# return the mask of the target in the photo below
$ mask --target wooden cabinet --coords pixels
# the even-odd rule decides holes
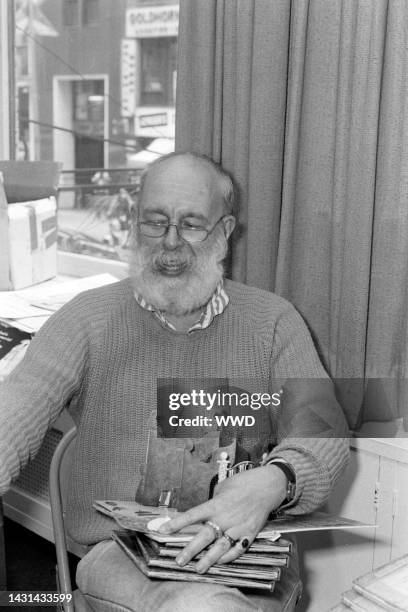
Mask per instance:
[[[377,528],[342,531],[320,532],[304,534],[299,537],[300,548],[303,553],[303,576],[305,584],[305,594],[299,610],[310,612],[325,612],[340,601],[342,593],[350,588],[354,579],[391,560],[408,553],[408,437],[402,438],[353,438],[349,467],[341,477],[326,509],[347,517],[376,524]]]

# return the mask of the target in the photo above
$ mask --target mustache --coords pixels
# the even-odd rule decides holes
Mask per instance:
[[[186,249],[174,250],[168,250],[165,248],[161,248],[158,252],[152,255],[152,263],[153,269],[159,269],[170,266],[183,268],[191,267],[193,260],[192,254],[189,253]]]

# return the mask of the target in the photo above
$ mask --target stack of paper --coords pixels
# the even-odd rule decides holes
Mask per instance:
[[[355,580],[353,584],[353,588],[342,595],[342,604],[345,610],[353,610],[357,612],[407,612],[408,608],[408,554],[402,557],[390,562],[371,572]]]

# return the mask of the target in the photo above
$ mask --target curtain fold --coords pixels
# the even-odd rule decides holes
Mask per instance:
[[[307,321],[317,342],[327,369],[338,381],[340,395],[353,423],[357,424],[365,393],[367,326],[376,177],[378,124],[387,6],[386,2],[359,2],[347,0],[341,2],[309,2],[307,16],[302,4],[294,3],[294,21],[298,27],[293,37],[289,62],[288,129],[296,125],[295,138],[289,132],[286,142],[293,145],[285,150],[284,181],[277,276],[275,290],[295,303]],[[385,372],[376,371],[375,377],[388,376]]]
[[[217,0],[181,1],[180,16],[176,140],[176,150],[192,150],[207,154],[233,172],[240,188],[242,205],[239,220],[243,230],[235,235],[232,248],[232,277],[260,286],[270,288],[274,283],[277,256],[282,185],[282,162],[285,124],[290,5],[286,0]],[[253,248],[246,248],[250,240]]]
[[[339,386],[341,396],[347,400],[349,422],[355,426],[362,417],[388,418],[407,409],[403,380],[407,372],[408,170],[407,76],[408,72],[408,2],[401,0],[206,0],[181,0],[176,135],[176,150],[193,150],[208,154],[235,174],[241,193],[240,221],[244,230],[233,239],[231,273],[234,279],[279,293],[294,303],[308,324],[329,373],[345,383]]]

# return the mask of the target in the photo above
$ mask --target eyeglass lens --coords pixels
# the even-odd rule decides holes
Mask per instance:
[[[208,234],[208,231],[204,229],[194,229],[173,225],[177,228],[178,234],[181,238],[188,242],[197,242],[205,240]],[[146,236],[151,237],[161,237],[165,235],[172,224],[152,224],[145,222],[140,222],[139,225],[141,233]]]

